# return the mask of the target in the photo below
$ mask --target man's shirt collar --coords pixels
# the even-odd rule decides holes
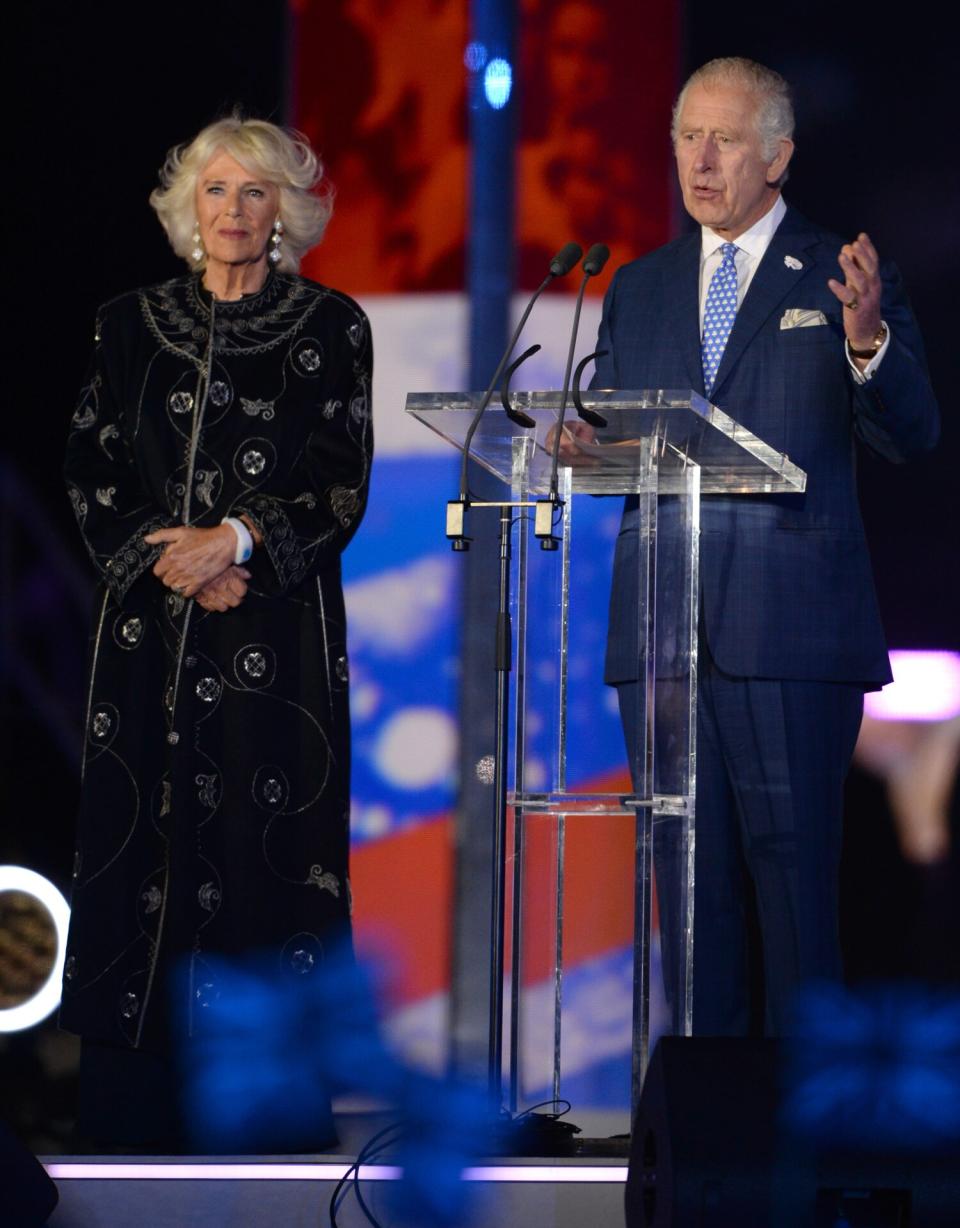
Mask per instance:
[[[734,241],[737,248],[747,253],[756,260],[762,257],[780,223],[785,215],[787,207],[782,195],[778,194],[774,203],[764,216]],[[701,227],[702,239],[701,257],[704,261],[728,241],[708,227]]]

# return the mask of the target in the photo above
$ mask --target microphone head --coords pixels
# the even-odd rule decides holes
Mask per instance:
[[[608,246],[601,243],[592,245],[589,250],[583,264],[584,273],[588,276],[594,276],[600,273],[608,260],[610,253]]]
[[[577,242],[569,242],[556,254],[549,266],[549,272],[554,277],[566,275],[579,262],[583,248]]]

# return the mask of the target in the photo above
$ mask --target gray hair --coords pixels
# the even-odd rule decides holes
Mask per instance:
[[[161,185],[150,194],[150,201],[176,254],[184,258],[195,272],[203,268],[207,259],[193,260],[193,234],[197,221],[195,199],[196,185],[202,170],[220,150],[227,153],[251,173],[279,187],[279,215],[283,225],[283,239],[278,269],[285,272],[297,272],[303,255],[321,240],[332,212],[332,189],[323,181],[323,166],[302,133],[258,119],[243,119],[235,114],[206,126],[193,140],[171,149],[160,174]]]
[[[770,162],[776,154],[780,140],[792,138],[794,130],[794,115],[790,87],[779,73],[752,60],[742,57],[722,57],[711,60],[696,70],[688,79],[679,93],[672,113],[671,136],[675,145],[679,134],[679,117],[689,89],[695,85],[735,84],[756,96],[758,105],[757,126],[763,160]]]

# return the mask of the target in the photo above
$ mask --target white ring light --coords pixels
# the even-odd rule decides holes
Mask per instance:
[[[61,997],[61,985],[70,912],[67,902],[55,885],[43,876],[24,867],[0,864],[0,891],[18,891],[32,896],[44,906],[53,919],[57,940],[57,951],[53,966],[45,982],[37,992],[24,1002],[12,1008],[0,1008],[0,1032],[13,1032],[27,1029],[42,1021],[57,1008]]]

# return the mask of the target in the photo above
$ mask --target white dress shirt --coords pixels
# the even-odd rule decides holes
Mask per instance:
[[[737,272],[737,305],[739,309],[759,264],[788,208],[780,194],[765,215],[734,241],[737,248],[734,260]],[[701,339],[707,294],[711,279],[722,261],[721,248],[728,240],[704,225],[701,229],[702,238],[700,274],[699,312]],[[889,327],[884,341],[877,354],[872,357],[862,372],[851,358],[847,342],[847,359],[855,380],[861,384],[870,378],[879,365],[889,345],[890,334]]]

